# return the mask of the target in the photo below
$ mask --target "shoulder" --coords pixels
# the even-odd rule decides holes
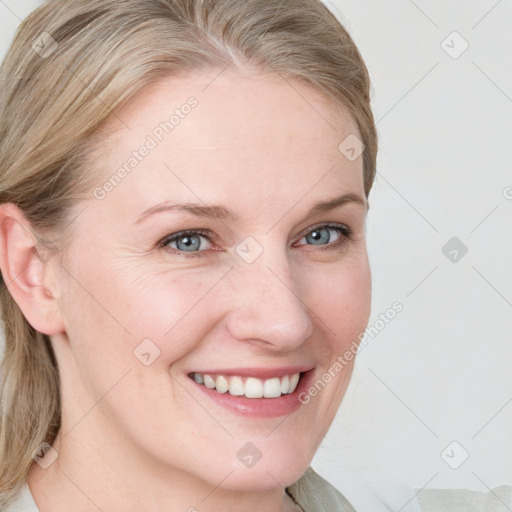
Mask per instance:
[[[25,483],[16,496],[13,501],[10,502],[7,507],[2,510],[2,512],[40,512],[35,503],[29,487],[27,483]]]
[[[301,478],[291,486],[287,488],[287,492],[292,496],[305,512],[355,512],[355,510],[346,498],[333,486],[319,475],[310,467],[309,467]]]
[[[425,489],[418,491],[417,498],[423,512],[510,512],[512,509],[512,486],[502,485],[486,492],[457,489]]]

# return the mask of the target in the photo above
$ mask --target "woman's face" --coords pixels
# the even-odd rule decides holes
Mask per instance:
[[[293,483],[308,466],[337,411],[352,373],[354,342],[367,325],[371,295],[370,273],[365,240],[366,205],[363,186],[362,158],[348,158],[337,148],[347,137],[359,133],[347,113],[338,113],[308,86],[276,76],[219,71],[163,80],[142,92],[108,121],[110,133],[97,157],[103,175],[87,200],[76,205],[71,231],[72,237],[60,277],[62,287],[59,299],[66,335],[53,338],[61,370],[63,393],[63,432],[73,428],[73,435],[93,437],[110,467],[130,461],[145,471],[183,472],[229,489],[268,489]]]

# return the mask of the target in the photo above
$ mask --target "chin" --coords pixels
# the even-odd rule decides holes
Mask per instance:
[[[234,467],[224,469],[226,476],[231,470],[232,472],[224,483],[223,487],[233,490],[260,492],[269,491],[278,487],[287,487],[293,484],[304,474],[311,462],[313,454],[309,457],[305,457],[304,452],[298,445],[296,448],[285,453],[280,453],[275,451],[271,455],[266,457],[263,453],[261,458],[250,467],[247,467],[242,464],[238,464]]]
[[[237,468],[225,481],[221,486],[232,491],[243,491],[260,493],[270,491],[277,487],[284,488],[289,486],[296,482],[303,474],[309,465],[308,463],[304,467],[283,471],[277,470],[273,467],[255,469]],[[218,485],[218,481],[213,484]]]

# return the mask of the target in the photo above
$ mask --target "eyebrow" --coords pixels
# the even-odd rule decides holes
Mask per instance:
[[[226,207],[219,205],[209,205],[186,202],[178,202],[166,201],[150,208],[144,211],[134,224],[138,224],[147,218],[158,213],[172,211],[183,211],[198,217],[203,217],[224,220],[238,221],[239,217],[234,211]],[[358,195],[353,193],[348,193],[341,196],[317,203],[308,211],[307,216],[312,216],[318,213],[329,211],[350,203],[358,204],[366,210],[368,209],[368,203],[365,199]]]

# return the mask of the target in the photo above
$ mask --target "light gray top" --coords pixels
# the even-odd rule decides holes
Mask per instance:
[[[420,504],[422,512],[512,512],[512,486],[503,485],[490,490],[486,493],[468,490],[453,490],[445,489],[441,490],[433,489],[424,489],[418,495],[418,500]]]
[[[424,489],[416,492],[418,505],[421,512],[512,512],[512,486],[502,485],[491,490],[487,493],[467,490],[433,489]],[[343,495],[311,468],[308,469],[301,479],[286,490],[305,512],[358,512]],[[26,483],[15,500],[4,512],[40,512]],[[392,510],[385,505],[381,510]]]

